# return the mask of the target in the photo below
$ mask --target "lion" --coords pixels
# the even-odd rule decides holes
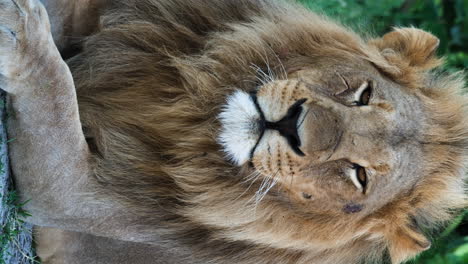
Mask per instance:
[[[291,1],[243,0],[118,0],[108,1],[0,0],[0,61],[1,87],[9,93],[8,134],[13,139],[8,148],[16,184],[31,216],[27,220],[35,225],[65,230],[60,251],[76,245],[86,256],[86,244],[95,241],[110,256],[128,250],[144,264],[154,257],[154,263],[300,263],[343,264],[387,262],[400,263],[430,248],[431,232],[448,221],[467,204],[464,181],[468,146],[468,127],[463,76],[438,71],[443,62],[436,54],[439,40],[430,33],[414,28],[397,28],[381,37],[362,36],[327,18],[312,12]],[[89,263],[93,260],[77,256],[67,263]],[[40,236],[39,247],[47,249],[46,238]],[[127,257],[122,263],[137,263]]]

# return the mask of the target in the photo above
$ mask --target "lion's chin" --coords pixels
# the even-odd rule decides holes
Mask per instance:
[[[242,165],[250,159],[251,153],[257,143],[261,130],[259,126],[260,115],[256,108],[254,101],[248,93],[239,90],[235,92],[227,98],[227,104],[223,107],[219,117],[221,124],[221,132],[218,138],[219,143],[221,144],[229,159],[237,165]]]

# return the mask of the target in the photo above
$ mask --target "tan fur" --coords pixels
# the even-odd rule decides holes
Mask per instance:
[[[71,194],[77,194],[75,199],[68,198],[65,191],[59,199],[49,198],[62,207],[53,211],[35,202],[30,207],[42,216],[30,221],[113,238],[189,248],[194,258],[210,263],[374,263],[389,257],[396,264],[428,248],[430,244],[427,231],[448,221],[456,210],[466,206],[463,178],[465,168],[468,132],[465,107],[466,98],[459,95],[464,85],[460,76],[439,74],[433,71],[442,62],[433,55],[439,41],[431,34],[412,28],[396,29],[381,38],[365,40],[349,30],[291,3],[258,0],[226,1],[173,0],[167,1],[140,0],[136,1],[113,1],[103,11],[99,31],[85,39],[82,52],[67,61],[76,85],[81,120],[64,120],[65,127],[82,125],[90,151],[83,150],[75,157],[89,157],[89,162],[81,160],[53,182],[42,176],[63,172],[57,167],[42,168],[38,163],[54,161],[53,156],[36,157],[53,145],[43,132],[30,133],[13,144],[13,168],[22,190],[33,198],[44,195],[30,190],[32,185],[26,178],[43,177],[45,182],[38,185],[53,191],[72,183]],[[317,110],[321,131],[311,120],[304,123],[304,157],[297,156],[279,135],[266,131],[265,140],[253,156],[253,165],[233,166],[226,158],[217,141],[220,125],[217,117],[228,95],[237,89],[251,91],[257,89],[258,102],[272,103],[265,116],[272,119],[279,119],[293,102],[305,97],[307,109]],[[336,96],[344,89],[343,79],[356,89],[364,79],[376,83],[376,94],[369,106],[360,108],[348,106],[350,98]],[[358,192],[342,175],[351,162],[361,164],[372,172],[368,192]],[[13,128],[36,127],[45,120],[32,120],[21,116]],[[263,183],[272,179],[278,182],[261,199],[257,199]],[[260,68],[274,76],[264,85],[256,83]],[[43,149],[22,145],[21,140],[44,141]],[[72,138],[56,148],[68,150],[76,147],[78,140]],[[65,102],[76,105],[71,86],[67,84]],[[57,137],[83,135],[58,128]],[[58,113],[55,109],[32,106],[32,110],[44,113]],[[27,95],[18,99],[17,109],[27,105],[31,97]],[[39,96],[53,105],[57,99]],[[31,154],[26,160],[19,158],[27,152]],[[16,56],[29,58],[29,51]],[[33,42],[38,35],[25,38]],[[51,130],[55,125],[47,125],[45,131]],[[60,74],[46,77],[61,79]],[[74,224],[68,219],[80,219]],[[53,87],[52,94],[61,90]],[[90,197],[99,201],[91,204]],[[76,181],[77,174],[84,182]]]
[[[147,263],[156,264],[187,263],[203,263],[193,260],[190,256],[190,252],[184,252],[177,248],[168,248],[155,245],[116,240],[105,237],[98,237],[79,232],[75,232],[43,227],[34,227],[34,236],[36,245],[36,252],[42,263],[49,264],[85,264],[143,264]]]

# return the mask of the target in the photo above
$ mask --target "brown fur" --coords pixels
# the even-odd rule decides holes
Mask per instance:
[[[92,153],[92,182],[96,181],[95,198],[117,200],[126,211],[138,218],[126,224],[139,227],[144,236],[139,240],[161,244],[177,241],[181,246],[191,248],[194,257],[210,263],[374,263],[390,257],[393,263],[398,263],[426,249],[430,244],[427,231],[448,221],[457,210],[466,206],[463,178],[468,146],[468,128],[465,108],[466,98],[458,95],[464,84],[458,75],[444,75],[431,71],[441,63],[433,54],[439,41],[428,33],[414,29],[397,29],[381,38],[365,40],[350,30],[293,4],[280,1],[248,0],[233,1],[183,0],[160,1],[152,0],[128,1],[115,0],[103,11],[99,32],[84,39],[82,52],[67,61],[76,85],[82,125]],[[374,188],[374,197],[380,197],[364,208],[348,203],[343,211],[334,210],[332,201],[313,207],[294,195],[310,183],[304,176],[288,186],[287,173],[280,173],[283,188],[273,188],[260,203],[255,202],[256,192],[263,181],[246,181],[252,169],[247,166],[237,167],[228,162],[217,141],[220,125],[217,117],[228,95],[236,89],[250,91],[257,86],[258,71],[252,65],[272,70],[275,76],[297,78],[306,83],[320,83],[341,67],[362,70],[399,91],[422,107],[416,112],[405,112],[418,124],[417,137],[420,162],[415,164],[417,175],[407,175],[408,170],[400,170],[406,180],[400,185],[396,180],[383,189]],[[382,156],[377,143],[389,138],[372,138],[373,148],[369,156]],[[381,102],[382,115],[401,110],[389,103]],[[391,165],[376,164],[384,183]],[[252,162],[257,167],[267,155],[263,154]],[[305,163],[303,159],[295,157],[287,163]],[[340,185],[336,194],[348,195]],[[356,194],[350,194],[354,200],[366,200]],[[319,192],[316,184],[307,190]],[[375,118],[368,128],[380,123]],[[333,79],[329,78],[329,87],[335,87]],[[265,179],[272,171],[263,171]],[[410,145],[412,137],[403,143]]]

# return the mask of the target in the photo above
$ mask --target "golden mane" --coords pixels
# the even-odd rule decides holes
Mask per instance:
[[[452,217],[454,210],[467,206],[461,177],[468,147],[468,125],[465,108],[466,98],[458,95],[464,85],[460,77],[438,76],[433,73],[390,62],[383,56],[378,42],[369,45],[350,30],[292,4],[279,1],[255,0],[221,1],[187,0],[158,1],[150,0],[130,1],[116,0],[102,16],[100,30],[82,43],[82,52],[68,60],[76,84],[83,128],[96,155],[95,178],[100,185],[99,194],[116,198],[142,219],[138,224],[151,224],[154,228],[146,232],[158,242],[175,240],[193,248],[193,253],[222,264],[234,259],[239,263],[340,263],[344,259],[352,263],[385,259],[388,250],[393,250],[384,237],[399,231],[408,221],[415,221],[424,228],[436,227]],[[281,197],[270,194],[260,203],[251,202],[262,182],[246,182],[243,169],[229,163],[216,141],[219,128],[217,116],[228,95],[236,89],[249,90],[257,82],[258,68],[280,74],[282,70],[291,71],[309,66],[317,54],[339,61],[343,58],[365,59],[375,65],[391,78],[403,84],[411,84],[424,92],[427,109],[431,114],[431,127],[427,129],[428,151],[434,154],[427,157],[427,177],[410,191],[366,218],[351,222],[345,219],[331,223],[324,215],[297,215]],[[254,236],[264,236],[280,242],[267,245],[256,244]],[[366,230],[383,235],[373,237],[364,232],[356,235],[355,230]],[[382,218],[392,218],[394,225],[388,225]],[[333,244],[326,240],[331,236],[337,237]],[[313,245],[306,243],[311,236],[315,241]]]

